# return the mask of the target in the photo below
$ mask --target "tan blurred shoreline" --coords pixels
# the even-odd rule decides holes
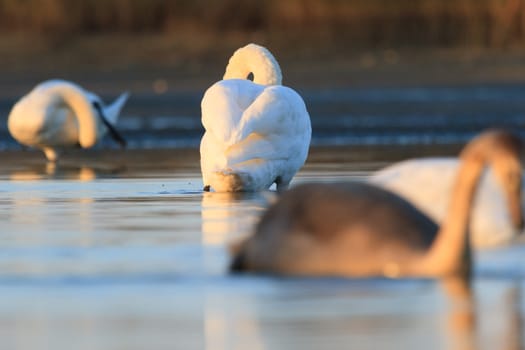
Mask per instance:
[[[288,42],[308,37],[314,41],[350,41],[357,47],[387,47],[391,45],[401,45],[435,47],[443,46],[452,47],[508,47],[525,45],[525,0],[519,0],[343,0],[239,0],[120,0],[116,1],[86,0],[26,0],[22,1],[0,0],[0,31],[7,33],[44,33],[49,36],[62,38],[80,34],[95,33],[145,33],[170,34],[194,32],[209,32],[221,36],[235,31],[247,33],[252,32],[265,33],[271,38],[284,37]]]

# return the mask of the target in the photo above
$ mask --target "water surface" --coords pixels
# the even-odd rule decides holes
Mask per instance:
[[[3,349],[382,349],[522,349],[524,311],[523,294],[525,267],[522,244],[475,254],[474,299],[465,299],[461,288],[426,280],[401,280],[289,279],[265,276],[229,276],[227,244],[249,234],[255,222],[276,195],[272,192],[231,196],[201,192],[198,146],[202,131],[199,106],[202,90],[161,94],[133,94],[117,126],[129,142],[129,150],[118,150],[108,138],[94,150],[75,150],[68,152],[57,166],[47,165],[41,152],[25,151],[8,135],[5,120],[16,97],[8,88],[0,99],[0,335]],[[312,117],[314,147],[306,165],[293,182],[361,180],[370,172],[392,162],[415,156],[454,155],[464,142],[484,128],[498,126],[524,131],[525,100],[523,83],[473,86],[385,87],[300,90]]]
[[[233,195],[202,193],[197,150],[101,151],[69,153],[57,167],[46,165],[38,152],[4,152],[5,162],[0,168],[0,336],[4,349],[334,349],[347,348],[370,349],[520,349],[524,314],[523,293],[525,270],[522,246],[505,247],[477,254],[473,307],[468,309],[462,299],[438,282],[426,280],[365,280],[286,278],[263,276],[232,276],[227,273],[229,243],[249,233],[257,219],[276,195],[273,191],[256,194]],[[308,181],[362,180],[369,172],[417,150],[411,148],[365,149],[352,153],[349,148],[318,147],[312,150],[307,166],[296,177],[293,184]]]

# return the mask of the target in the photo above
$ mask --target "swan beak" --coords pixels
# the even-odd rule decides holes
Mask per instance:
[[[107,128],[112,138],[123,148],[127,147],[127,143],[126,141],[115,128],[107,119],[99,103],[95,102],[94,101],[93,105],[97,111],[100,118],[103,123]]]

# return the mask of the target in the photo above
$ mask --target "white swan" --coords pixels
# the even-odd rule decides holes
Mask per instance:
[[[394,164],[378,171],[369,177],[369,181],[392,191],[404,197],[437,222],[442,222],[445,216],[453,185],[460,163],[459,158],[426,158],[407,160]],[[474,201],[472,214],[470,219],[471,241],[474,246],[480,248],[485,248],[505,244],[521,231],[517,226],[518,213],[509,212],[509,207],[506,202],[509,198],[508,194],[504,194],[503,189],[498,182],[493,171],[489,170],[482,179],[480,187]]]
[[[302,98],[293,90],[281,85],[281,72],[278,64],[270,52],[263,47],[254,44],[250,44],[237,50],[229,61],[223,80],[216,83],[206,91],[201,103],[202,113],[202,123],[205,129],[200,148],[202,176],[205,190],[212,189],[219,192],[256,191],[268,189],[275,182],[278,190],[285,189],[306,160],[311,137],[311,129],[310,118]],[[253,73],[253,82],[246,78]]]
[[[120,112],[128,97],[127,93],[122,94],[116,101],[109,106],[105,106],[100,98],[94,94],[85,90],[73,83],[61,80],[50,80],[41,83],[16,103],[13,107],[8,118],[8,129],[12,136],[21,144],[42,149],[49,161],[56,161],[62,149],[79,145],[83,148],[91,147],[108,131],[121,145],[125,145],[125,141],[112,126],[116,123]]]
[[[468,143],[461,153],[461,162],[454,180],[453,190],[445,218],[441,224],[437,224],[406,200],[390,191],[366,182],[354,182],[335,184],[305,184],[297,186],[283,194],[276,203],[267,210],[256,227],[254,234],[233,248],[235,254],[230,267],[232,271],[255,271],[284,274],[365,277],[381,276],[394,277],[460,277],[469,279],[471,270],[471,252],[468,237],[469,215],[484,167],[491,166],[497,179],[509,195],[509,209],[517,214],[516,221],[522,224],[521,209],[521,187],[522,165],[520,161],[523,146],[520,139],[509,133],[495,130],[485,132]]]

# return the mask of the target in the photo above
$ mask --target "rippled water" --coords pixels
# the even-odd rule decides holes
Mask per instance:
[[[197,152],[193,150],[167,150],[163,151],[83,152],[66,156],[59,167],[46,166],[41,155],[35,152],[11,152],[0,169],[0,336],[4,349],[334,349],[347,348],[370,349],[520,349],[523,330],[524,247],[517,246],[484,252],[477,257],[474,308],[466,308],[462,299],[437,282],[425,280],[364,280],[284,278],[228,275],[226,271],[228,262],[227,243],[248,233],[264,209],[276,196],[273,192],[232,196],[202,192]],[[371,171],[389,162],[383,151],[360,154],[367,160],[356,161],[349,156],[349,148],[316,148],[294,182],[360,179]]]

